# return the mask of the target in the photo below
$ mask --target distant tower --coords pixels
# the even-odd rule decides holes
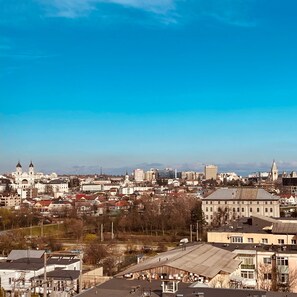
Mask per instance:
[[[278,169],[275,161],[274,159],[272,165],[271,170],[271,174],[270,172],[271,176],[271,179],[273,182],[277,180],[278,178]]]
[[[20,163],[20,162],[19,160],[16,166],[16,173],[18,176],[22,175],[22,167]]]
[[[130,180],[129,179],[129,175],[127,171],[126,172],[125,177],[125,181],[129,182]]]
[[[29,174],[30,176],[34,176],[34,166],[31,160],[29,167]]]

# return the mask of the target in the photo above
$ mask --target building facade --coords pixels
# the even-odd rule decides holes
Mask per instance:
[[[225,217],[225,224],[229,220],[233,220],[242,217],[249,217],[255,214],[271,217],[280,217],[279,197],[272,195],[263,189],[253,188],[222,188],[217,190],[205,198],[202,199],[202,210],[204,213],[206,222],[209,224],[222,215]]]

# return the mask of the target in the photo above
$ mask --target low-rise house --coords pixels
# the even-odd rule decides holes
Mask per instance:
[[[42,293],[44,285],[44,274],[46,271],[46,281],[48,293],[55,291],[62,293],[64,290],[64,296],[72,296],[74,291],[78,291],[78,281],[81,268],[80,259],[73,256],[69,257],[47,258],[45,254],[44,258],[40,257],[44,251],[22,251],[17,251],[10,254],[9,261],[3,262],[0,263],[0,271],[1,285],[5,292],[9,294],[15,295],[16,293],[23,294],[30,292]],[[72,289],[65,293],[66,284],[69,287],[71,282]],[[25,258],[19,258],[20,254],[27,254]],[[65,281],[61,288],[61,280]],[[30,257],[30,253],[33,257]]]

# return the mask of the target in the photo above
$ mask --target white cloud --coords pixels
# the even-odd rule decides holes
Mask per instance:
[[[43,4],[47,8],[49,16],[56,16],[60,17],[71,18],[82,17],[87,15],[91,12],[98,9],[97,5],[105,3],[116,4],[123,6],[142,10],[154,13],[155,14],[166,14],[175,8],[175,0],[37,0],[38,2]]]
[[[247,27],[254,26],[255,22],[251,17],[251,8],[255,5],[255,0],[33,0],[43,5],[47,12],[47,16],[56,17],[73,18],[86,17],[91,13],[96,11],[102,13],[102,17],[106,17],[104,7],[99,5],[108,4],[117,5],[126,8],[131,8],[147,12],[156,17],[160,21],[164,23],[175,23],[183,19],[183,22],[205,20],[205,18],[229,25]]]

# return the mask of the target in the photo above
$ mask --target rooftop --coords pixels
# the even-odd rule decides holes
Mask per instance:
[[[244,201],[249,200],[275,200],[275,201],[279,200],[279,197],[273,195],[264,190],[265,189],[251,188],[246,187],[244,188],[222,188],[218,189],[214,192],[202,200],[240,200]]]

